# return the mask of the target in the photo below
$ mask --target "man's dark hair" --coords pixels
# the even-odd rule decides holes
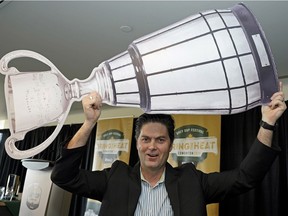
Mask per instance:
[[[149,114],[145,113],[138,117],[137,121],[136,119],[135,137],[137,140],[138,138],[143,125],[147,123],[160,123],[166,126],[171,143],[173,143],[174,139],[174,132],[175,124],[174,120],[171,115],[163,114]]]

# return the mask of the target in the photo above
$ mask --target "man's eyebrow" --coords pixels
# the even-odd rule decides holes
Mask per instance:
[[[161,138],[165,138],[169,137],[165,135],[160,135],[155,137],[144,134],[143,134],[138,137],[152,138],[158,139]]]
[[[150,136],[144,134],[139,136],[140,137],[146,137],[144,138],[148,137],[147,138]]]

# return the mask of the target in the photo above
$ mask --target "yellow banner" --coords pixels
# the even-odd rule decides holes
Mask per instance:
[[[175,122],[175,139],[173,144],[173,148],[167,161],[173,166],[178,166],[184,163],[191,163],[195,164],[196,168],[206,173],[220,171],[220,146],[221,124],[221,116],[213,115],[173,115]],[[211,204],[207,206],[207,211],[209,216],[218,216],[219,208],[219,204]]]
[[[96,137],[92,170],[101,170],[105,168],[111,167],[112,163],[116,160],[120,160],[126,162],[128,165],[130,157],[131,144],[133,125],[133,117],[126,117],[124,118],[117,118],[101,120],[98,121],[97,126]],[[87,199],[86,210],[83,216],[98,215],[100,210],[101,202],[91,199]]]
[[[133,117],[128,117],[124,118],[117,118],[101,120],[98,121],[97,126],[95,146],[93,164],[92,170],[101,170],[105,168],[110,167],[115,160],[122,160],[128,164],[130,156],[131,142],[133,126]]]

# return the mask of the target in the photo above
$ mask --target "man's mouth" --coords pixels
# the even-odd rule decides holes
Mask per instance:
[[[158,156],[158,154],[147,154],[148,156],[154,158]]]

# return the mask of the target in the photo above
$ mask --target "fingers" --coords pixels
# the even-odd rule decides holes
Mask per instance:
[[[281,91],[282,92],[278,92],[274,93],[272,97],[271,96],[271,101],[273,101],[277,100],[281,102],[284,102],[285,101],[285,97],[283,92]]]
[[[273,109],[278,108],[282,108],[284,111],[286,108],[285,97],[283,92],[282,91],[278,91],[280,92],[277,92],[274,94],[273,95],[271,98],[271,103],[270,101],[269,106]]]
[[[272,101],[271,101],[269,105],[270,106],[272,110],[278,108],[285,110],[286,109],[286,105],[285,102],[277,99],[276,99]]]
[[[83,102],[82,102],[84,107],[87,109],[89,109],[100,110],[102,106],[102,99],[100,95],[98,94],[100,93],[95,92],[91,92],[91,93],[83,98]]]
[[[285,96],[282,90],[283,90],[283,86],[281,82],[279,82],[279,91],[275,93],[272,95],[270,103],[267,105],[262,106],[262,115],[263,121],[267,122],[272,125],[274,125],[276,121],[277,121],[287,108],[286,105],[285,100]]]
[[[279,91],[273,94],[271,98],[270,98],[272,103],[272,101],[277,101],[284,102],[285,100],[285,98],[283,90],[283,83],[281,82],[279,82]]]

